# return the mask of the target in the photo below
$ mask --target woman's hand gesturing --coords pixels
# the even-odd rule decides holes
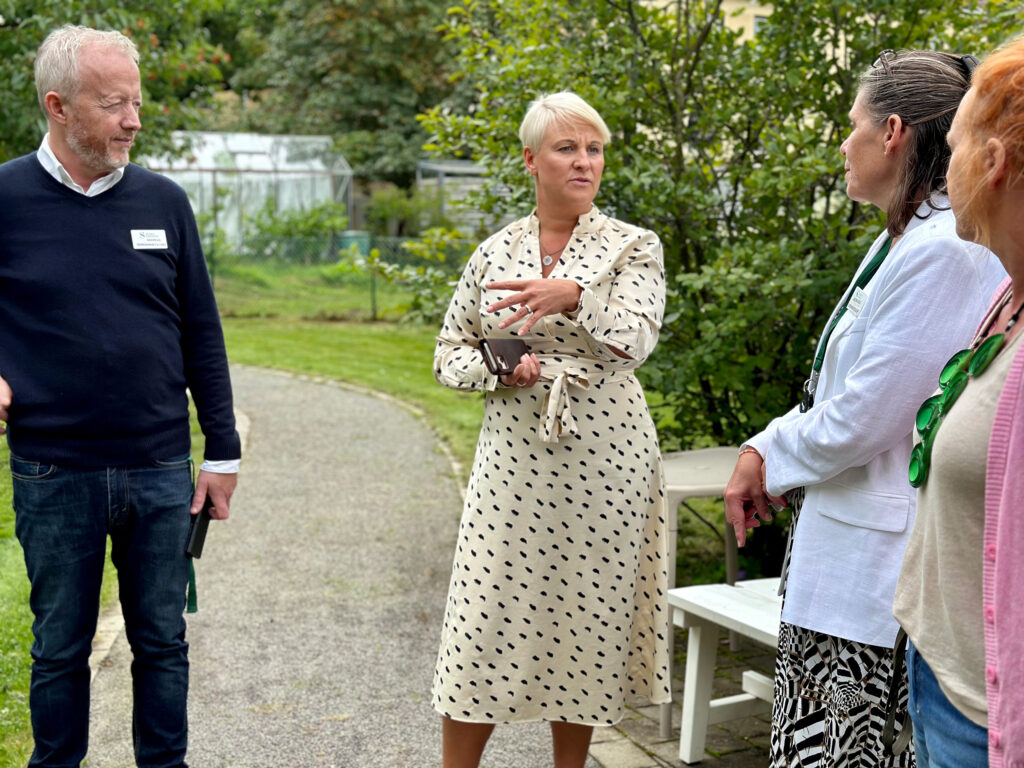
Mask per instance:
[[[511,290],[515,293],[486,307],[486,311],[493,312],[518,305],[515,314],[499,323],[498,327],[503,329],[517,322],[525,320],[517,332],[518,335],[525,335],[541,316],[573,312],[578,305],[582,289],[575,281],[564,279],[534,279],[491,282],[485,287],[489,290]]]

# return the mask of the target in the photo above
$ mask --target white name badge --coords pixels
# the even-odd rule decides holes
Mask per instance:
[[[143,230],[131,229],[131,236],[134,249],[162,249],[167,248],[167,240],[165,230]]]
[[[858,287],[855,290],[847,306],[849,312],[858,317],[866,302],[867,296],[865,291]]]

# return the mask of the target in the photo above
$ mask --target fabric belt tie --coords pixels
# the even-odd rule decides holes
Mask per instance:
[[[589,390],[591,383],[595,384],[603,382],[624,380],[633,376],[630,371],[609,371],[595,372],[567,369],[560,372],[551,379],[546,375],[542,375],[541,380],[550,380],[552,383],[541,409],[541,419],[537,433],[541,440],[547,443],[557,443],[560,437],[578,435],[578,427],[571,411],[571,403],[569,392],[570,385]]]

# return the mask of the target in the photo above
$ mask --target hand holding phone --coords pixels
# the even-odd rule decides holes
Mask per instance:
[[[486,338],[479,341],[479,347],[484,359],[485,364],[489,372],[499,376],[511,374],[523,356],[529,354],[529,348],[521,339],[511,338],[496,338],[490,339]]]
[[[212,500],[208,492],[201,509],[197,514],[191,516],[190,528],[185,554],[196,559],[201,557],[211,517],[210,510],[213,506]]]

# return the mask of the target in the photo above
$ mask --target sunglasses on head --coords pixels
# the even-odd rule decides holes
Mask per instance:
[[[892,68],[891,63],[896,57],[896,52],[892,49],[885,49],[878,54],[872,65],[874,67],[881,67],[887,76],[892,74]],[[961,65],[965,71],[969,80],[979,62],[977,58],[969,53],[962,55],[952,55]]]

